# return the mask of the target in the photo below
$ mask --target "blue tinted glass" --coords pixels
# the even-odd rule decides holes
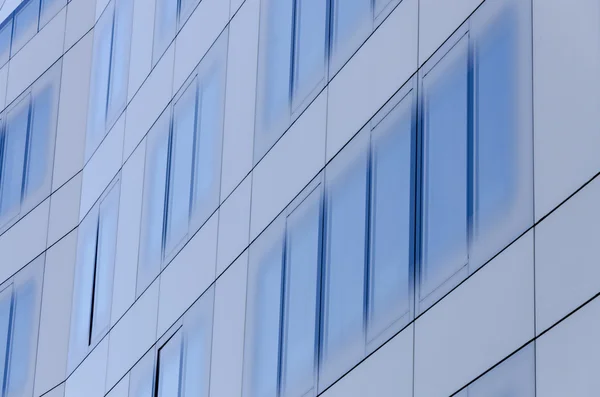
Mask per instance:
[[[41,0],[40,28],[47,22],[55,15],[57,14],[59,10],[67,4],[67,0]]]
[[[40,0],[25,0],[20,6],[14,17],[14,30],[11,54],[14,54],[21,48],[37,33],[38,25],[38,17]]]
[[[166,247],[165,251],[167,255],[181,240],[187,232],[189,223],[193,152],[193,146],[196,120],[197,86],[194,81],[174,107],[174,111],[169,174],[169,194],[167,224]]]
[[[139,261],[138,270],[137,288],[138,294],[147,287],[159,271],[162,259],[165,204],[169,131],[169,114],[163,114],[149,135],[147,145],[144,190],[144,198]]]
[[[278,120],[288,116],[289,110],[292,37],[293,0],[270,0],[264,2],[264,12],[266,16],[261,24],[262,47],[261,52],[263,53],[262,78],[263,101],[261,113],[260,124],[267,131],[275,125]]]
[[[6,21],[4,25],[0,29],[0,65],[2,65],[9,60],[10,53],[10,49],[12,37],[13,23],[13,19],[11,18]]]
[[[110,61],[112,49],[113,15],[110,6],[100,18],[94,30],[94,39],[93,60],[91,76],[89,105],[87,125],[86,151],[87,157],[94,151],[105,133],[107,109],[109,76],[110,72]]]
[[[5,379],[4,380],[5,371],[9,357],[9,352],[11,333],[11,321],[13,309],[13,290],[12,286],[10,286],[0,292],[0,388],[3,390]]]
[[[112,51],[112,56],[110,66],[110,81],[108,101],[107,115],[109,122],[115,119],[125,106],[127,99],[127,91],[129,76],[130,45],[132,32],[133,0],[120,0],[116,2]]]
[[[312,91],[320,80],[324,78],[327,35],[327,2],[322,0],[296,0],[296,10],[294,64],[294,100],[300,102]]]
[[[100,205],[99,213],[95,278],[94,298],[91,336],[92,340],[96,338],[106,331],[110,324],[110,319],[112,299],[114,266],[116,253],[117,229],[119,202],[119,186],[115,186]]]
[[[212,323],[214,294],[214,290],[210,288],[200,299],[186,314],[184,321],[184,368],[185,372],[182,393],[182,397],[207,397],[209,393],[209,386],[211,355],[212,335]]]
[[[53,85],[49,85],[36,95],[33,99],[32,107],[31,126],[28,161],[28,166],[26,188],[26,194],[30,194],[38,189],[43,185],[47,175],[47,170],[50,165],[49,158],[54,150],[53,146],[51,147],[52,138],[55,128],[55,93]]]
[[[412,160],[413,110],[411,93],[379,124],[373,134],[372,147],[372,162],[371,235],[369,340],[377,336],[397,320],[409,312],[412,257],[412,237],[411,206],[413,194],[412,186],[413,176]]]
[[[223,118],[223,87],[221,83],[220,74],[214,73],[203,81],[201,88],[201,96],[199,112],[198,131],[196,136],[195,149],[194,181],[193,212],[195,217],[200,217],[203,221],[218,205],[219,196],[221,161],[222,124]]]
[[[14,397],[26,395],[35,366],[34,358],[37,346],[35,343],[37,340],[38,328],[37,319],[39,315],[38,310],[39,301],[38,284],[35,279],[31,279],[16,288],[15,303],[15,309],[13,323],[13,330],[10,355],[10,366],[7,391],[6,396]]]
[[[475,64],[476,83],[476,108],[477,112],[476,137],[476,177],[475,204],[476,220],[475,229],[476,237],[480,238],[492,231],[500,220],[508,214],[518,197],[518,135],[519,130],[518,119],[518,74],[516,21],[513,13],[507,12],[487,27],[485,34],[478,38],[477,57]]]
[[[156,0],[154,38],[154,52],[153,57],[155,63],[167,48],[174,37],[176,32],[177,16],[177,0]]]
[[[158,379],[158,392],[157,397],[180,397],[181,370],[182,352],[181,335],[178,333],[163,346],[159,351],[159,361],[158,365],[159,370]]]
[[[392,1],[397,2],[397,0],[374,0],[374,6],[375,16],[378,16]]]
[[[424,78],[425,102],[424,160],[423,235],[423,260],[421,294],[422,298],[466,265],[468,258],[468,245],[467,241],[468,229],[468,182],[467,153],[468,129],[468,87],[467,40],[465,36]]]
[[[135,366],[130,372],[129,389],[128,397],[156,397],[154,394],[155,354],[155,350],[151,349]]]
[[[287,229],[285,288],[284,327],[284,335],[282,351],[282,395],[292,397],[303,396],[313,388],[316,360],[315,353],[316,349],[318,301],[318,285],[320,266],[320,190],[315,190],[288,218]]]
[[[329,382],[342,374],[360,359],[364,353],[364,342],[365,276],[367,208],[367,159],[366,152],[346,152],[354,156],[351,160],[329,185],[326,206],[326,265],[324,298],[322,355],[324,376],[320,377],[320,389],[328,385],[323,382]],[[333,172],[330,165],[328,172]]]
[[[4,135],[4,148],[3,152],[1,181],[0,194],[0,214],[5,215],[18,210],[21,201],[26,145],[29,122],[30,99],[27,97],[9,114]]]
[[[179,0],[179,21],[180,25],[183,24],[193,11],[195,6],[197,5],[199,0]]]
[[[363,31],[362,26],[372,21],[372,15],[371,0],[335,0],[334,7],[333,30],[333,45],[334,51],[343,50],[347,45],[356,43],[355,36]]]
[[[282,247],[277,243],[271,250],[264,255],[258,264],[258,269],[254,269],[249,286],[249,292],[248,316],[251,320],[248,325],[249,337],[245,340],[249,347],[246,369],[244,373],[245,381],[245,397],[262,396],[275,396],[277,391],[278,375],[278,367],[280,332],[280,319],[282,286],[281,282],[282,274]]]

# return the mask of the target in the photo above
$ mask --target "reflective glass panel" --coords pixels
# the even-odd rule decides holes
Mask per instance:
[[[158,378],[157,397],[179,397],[181,394],[180,389],[182,357],[182,350],[181,335],[179,332],[169,340],[158,352]]]
[[[154,36],[154,49],[153,58],[154,62],[157,62],[167,48],[174,37],[176,32],[178,3],[177,0],[156,0]]]
[[[10,344],[12,329],[13,301],[13,287],[10,285],[0,292],[0,387],[4,390],[5,375],[9,357]]]
[[[14,29],[11,54],[15,54],[20,49],[37,33],[38,27],[38,19],[40,0],[24,0],[19,6],[14,16]]]
[[[44,89],[37,93],[33,99],[31,119],[31,127],[28,158],[26,189],[26,194],[31,194],[44,185],[48,173],[48,169],[51,165],[50,159],[53,154],[54,149],[53,142],[53,136],[56,126],[56,116],[55,89],[53,85],[47,85]]]

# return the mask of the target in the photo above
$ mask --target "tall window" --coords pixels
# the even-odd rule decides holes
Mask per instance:
[[[175,37],[176,32],[185,22],[189,17],[200,0],[156,0],[154,33],[153,58],[155,64]]]
[[[70,354],[72,363],[76,365],[78,360],[109,330],[112,302],[113,280],[116,250],[119,201],[120,195],[119,180],[111,186],[108,192],[90,212],[79,228],[76,279],[73,302],[73,313],[71,327],[71,337]]]
[[[531,84],[530,33],[526,27],[530,7],[523,2],[509,1],[503,4],[482,7],[442,50],[424,66],[422,77],[423,97],[422,123],[423,127],[422,247],[420,285],[420,298],[422,309],[433,303],[468,274],[476,269],[527,228],[533,221],[532,201]]]
[[[0,118],[0,223],[4,225],[20,213],[22,207],[29,209],[38,202],[50,187],[50,172],[54,150],[54,140],[56,127],[57,107],[57,97],[58,91],[55,85],[46,78],[20,97]],[[55,72],[61,68],[54,68],[49,73],[50,77],[55,78]]]
[[[93,61],[90,90],[90,95],[87,126],[86,157],[90,156],[117,118],[125,106],[127,99],[127,94],[133,9],[133,0],[113,0],[101,16],[94,30]]]
[[[0,397],[15,397],[31,394],[33,390],[33,378],[35,367],[41,298],[41,275],[43,271],[44,257],[39,257],[24,270],[0,288]]]

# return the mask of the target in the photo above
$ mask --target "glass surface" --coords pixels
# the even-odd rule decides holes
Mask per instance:
[[[201,86],[200,101],[198,120],[198,128],[195,141],[193,201],[192,205],[193,217],[200,222],[204,221],[218,205],[219,198],[221,166],[221,150],[223,119],[223,86],[220,72],[215,71],[204,79]]]
[[[38,16],[40,4],[40,0],[24,0],[19,6],[17,11],[14,16],[14,29],[11,53],[14,55],[19,50],[37,33],[38,27]]]
[[[157,397],[178,397],[182,394],[180,388],[181,382],[182,349],[181,334],[177,332],[159,351],[158,368],[159,372],[158,379]]]
[[[535,356],[533,342],[520,351],[516,353],[476,381],[467,388],[467,397],[535,397]]]
[[[115,186],[101,203],[99,212],[96,263],[92,321],[91,340],[95,339],[104,333],[108,328],[110,324],[111,307],[112,303],[113,279],[116,251],[118,223],[119,195],[119,186]]]
[[[324,77],[327,39],[327,10],[328,6],[326,1],[320,0],[296,0],[295,30],[294,66],[293,95],[294,103],[297,105],[307,97]]]
[[[31,194],[43,186],[47,176],[47,171],[51,164],[50,158],[53,154],[54,148],[51,144],[56,125],[55,112],[56,106],[54,85],[48,85],[33,98],[31,121],[31,129],[29,146],[26,189],[26,195]]]
[[[154,397],[155,359],[155,350],[153,347],[135,366],[130,372],[129,385],[129,397]]]
[[[282,290],[282,265],[283,255],[281,242],[278,241],[260,256],[259,262],[255,263],[257,268],[251,269],[248,294],[247,318],[248,318],[246,343],[247,347],[247,355],[244,373],[245,392],[244,396],[248,397],[259,396],[275,396],[277,392],[278,382],[281,300]]]
[[[197,85],[193,82],[175,105],[174,111],[170,158],[169,163],[169,195],[167,218],[166,243],[165,253],[168,255],[187,233],[189,224],[193,155],[193,147],[196,119]]]
[[[12,38],[13,23],[13,19],[11,18],[4,23],[0,29],[0,65],[2,65],[8,61],[10,56],[10,50]]]
[[[1,174],[0,199],[0,215],[5,216],[19,210],[22,196],[23,175],[25,170],[26,160],[26,151],[28,135],[30,110],[30,99],[27,97],[9,113],[4,134],[4,145]]]
[[[210,370],[212,339],[212,326],[214,295],[214,289],[209,289],[200,299],[186,314],[184,320],[184,379],[182,393],[182,397],[207,397],[209,393]]]
[[[323,375],[320,379],[320,390],[327,386],[326,382],[330,382],[340,376],[360,359],[364,353],[365,282],[367,207],[367,154],[365,149],[359,151],[347,151],[345,155],[350,161],[344,165],[344,169],[332,178],[328,174],[337,171],[330,166],[327,172],[328,188],[326,207],[326,263],[323,312],[322,317],[321,369]]]
[[[121,112],[125,106],[127,99],[127,93],[129,74],[130,46],[131,42],[133,18],[133,0],[115,0],[116,4],[114,21],[112,45],[112,53],[110,65],[110,74],[108,90],[107,118],[109,123],[113,122]]]
[[[41,0],[40,26],[40,29],[50,20],[67,4],[67,0]]]
[[[0,386],[2,391],[5,390],[6,372],[9,357],[12,329],[13,305],[13,290],[12,285],[0,292]]]
[[[287,229],[284,322],[284,331],[282,349],[282,395],[292,397],[303,396],[313,388],[315,379],[317,335],[317,323],[320,262],[320,238],[321,222],[320,189],[316,189],[287,219]]]
[[[423,264],[421,278],[421,299],[431,292],[468,263],[468,220],[469,216],[468,199],[468,116],[468,68],[467,37],[463,37],[459,43],[425,76],[423,82],[425,94],[424,105],[424,140],[423,233]]]
[[[255,159],[263,154],[266,150],[283,131],[278,131],[280,121],[289,118],[290,94],[290,85],[292,42],[293,0],[265,0],[261,6],[261,14],[265,16],[261,18],[261,53],[260,70],[261,76],[259,87],[261,97],[258,115],[258,139]]]
[[[412,199],[414,195],[413,187],[413,106],[411,93],[377,126],[372,138],[371,197],[370,275],[369,314],[369,340],[376,337],[409,311],[410,305],[413,232],[411,216],[413,212]]]
[[[13,331],[10,352],[10,366],[8,374],[8,383],[6,391],[6,397],[13,397],[27,395],[27,390],[31,388],[33,375],[35,368],[35,356],[37,348],[39,305],[39,292],[40,286],[35,278],[28,280],[15,288],[15,304],[13,324]]]
[[[87,121],[86,152],[86,158],[88,158],[98,145],[106,132],[106,123],[108,96],[108,92],[112,46],[114,9],[110,4],[100,18],[94,29],[93,61],[91,75],[89,107]]]
[[[156,0],[154,35],[153,60],[155,64],[168,47],[170,43],[175,37],[177,21],[177,14],[178,4],[177,0]]]
[[[367,28],[371,27],[373,15],[372,8],[372,0],[335,0],[333,6],[332,46],[333,55],[346,57],[350,55],[349,51],[358,47],[359,43],[358,39],[366,34]]]
[[[179,24],[180,26],[184,23],[194,10],[196,5],[198,4],[199,0],[179,0],[179,10],[178,14]]]
[[[374,0],[374,12],[375,16],[379,16],[380,13],[393,2],[398,2],[398,0]]]
[[[141,235],[137,282],[137,292],[138,296],[151,282],[159,272],[162,259],[163,245],[167,171],[168,146],[169,136],[169,113],[164,113],[148,136],[146,156],[143,209]]]

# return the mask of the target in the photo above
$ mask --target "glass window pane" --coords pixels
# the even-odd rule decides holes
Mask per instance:
[[[87,124],[86,149],[86,159],[94,151],[104,136],[106,131],[106,122],[111,53],[112,51],[112,42],[114,10],[110,4],[100,18],[94,29],[93,59],[91,75],[89,106]]]
[[[169,162],[169,194],[167,223],[166,246],[165,253],[168,255],[187,233],[189,224],[191,192],[194,137],[196,120],[197,98],[197,86],[194,81],[187,89],[174,107],[173,125],[170,157]]]
[[[151,349],[135,366],[130,372],[129,389],[129,397],[154,397],[155,354],[155,350]]]
[[[209,385],[212,341],[212,325],[214,294],[214,290],[210,288],[190,310],[185,316],[184,323],[184,348],[185,362],[184,366],[185,370],[182,397],[206,397],[209,393]]]
[[[14,17],[14,30],[11,54],[15,54],[20,49],[37,33],[38,25],[38,17],[40,0],[26,0],[19,5]]]
[[[11,321],[13,313],[13,287],[11,285],[0,292],[0,388],[3,388],[5,379],[4,377],[8,358],[9,360],[9,353],[10,341],[12,329],[12,325]]]
[[[48,170],[51,165],[51,157],[54,151],[53,141],[56,124],[56,116],[55,89],[53,85],[48,85],[33,98],[32,108],[30,141],[29,145],[28,166],[26,188],[26,195],[31,194],[44,185],[48,176]]]
[[[367,155],[364,135],[343,153],[346,163],[335,163],[326,170],[328,189],[326,205],[326,264],[324,292],[324,307],[322,323],[322,375],[319,380],[320,391],[361,359],[364,353],[365,277],[367,210]]]
[[[107,115],[109,124],[113,122],[119,115],[124,108],[127,100],[127,92],[129,76],[130,45],[131,41],[133,19],[133,0],[118,0],[116,3],[112,51],[112,56],[110,70],[110,81],[108,102]]]
[[[413,180],[413,105],[411,92],[402,101],[377,127],[373,134],[372,144],[371,219],[370,285],[369,341],[375,338],[389,327],[397,320],[409,313],[411,289],[413,229],[412,216]]]
[[[98,224],[97,250],[93,304],[92,328],[91,333],[91,341],[102,335],[108,328],[110,324],[111,307],[112,303],[113,279],[116,252],[117,234],[117,230],[120,190],[117,184],[100,204]]]
[[[294,61],[294,78],[293,82],[294,90],[293,94],[295,106],[299,105],[324,77],[327,36],[327,2],[322,0],[296,0],[296,9],[295,38]]]
[[[40,29],[58,13],[58,11],[62,9],[66,4],[68,0],[41,0]]]
[[[13,24],[13,20],[14,19],[10,18],[5,22],[0,29],[0,65],[2,65],[9,60],[12,37]]]
[[[335,0],[333,7],[332,46],[333,57],[341,57],[338,63],[345,61],[350,55],[360,44],[361,39],[366,38],[366,35],[371,31],[373,16],[371,0]]]
[[[182,351],[181,334],[177,333],[159,350],[158,357],[158,392],[157,397],[180,397],[181,368],[182,360]]]
[[[424,114],[424,157],[423,172],[424,176],[423,197],[423,262],[421,278],[421,299],[426,296],[466,265],[468,260],[468,162],[467,158],[468,136],[468,72],[467,39],[466,35],[424,78],[423,83],[425,95]]]
[[[179,0],[179,22],[180,26],[184,24],[188,17],[191,15],[199,1],[200,0]]]
[[[193,217],[199,222],[203,222],[213,211],[218,206],[220,186],[221,166],[221,153],[223,118],[223,92],[222,75],[217,70],[205,78],[201,86],[199,117],[195,146],[194,184],[193,203]]]
[[[263,396],[276,396],[278,384],[278,373],[280,330],[283,249],[281,235],[276,235],[280,230],[271,229],[261,236],[262,240],[259,247],[254,244],[252,248],[255,252],[251,253],[252,260],[249,277],[249,284],[247,308],[246,343],[244,378],[244,397]],[[277,238],[270,238],[275,234]]]
[[[279,131],[279,126],[289,118],[290,107],[290,86],[293,12],[293,0],[264,0],[261,5],[261,31],[260,78],[259,87],[260,93],[258,119],[257,143],[255,158],[261,157],[283,131]]]
[[[533,344],[530,344],[512,356],[469,386],[467,390],[468,397],[535,397],[535,376],[534,351]]]
[[[18,212],[22,196],[22,192],[23,176],[25,164],[25,156],[29,124],[30,108],[30,98],[27,97],[9,113],[4,134],[4,146],[2,164],[1,184],[0,191],[0,214],[4,216]]]
[[[285,284],[284,331],[282,353],[282,395],[291,397],[304,396],[314,387],[316,365],[317,327],[318,300],[320,263],[321,198],[319,187],[288,217],[287,224],[286,263]]]
[[[174,38],[175,37],[177,20],[177,9],[178,5],[176,0],[156,0],[155,22],[154,33],[154,47],[153,58],[154,62],[157,62]]]
[[[141,236],[137,282],[137,295],[141,293],[159,273],[162,259],[166,188],[169,129],[170,118],[168,112],[162,115],[149,135],[147,140],[144,191]]]

